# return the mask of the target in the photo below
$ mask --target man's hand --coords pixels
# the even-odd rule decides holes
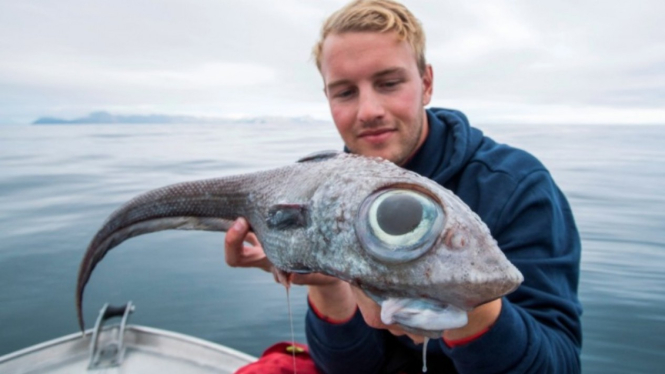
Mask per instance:
[[[270,273],[273,266],[267,258],[255,234],[249,231],[249,225],[243,217],[237,219],[229,230],[227,231],[225,239],[225,260],[228,265],[232,267],[254,267],[262,269]],[[246,241],[249,245],[245,245]]]
[[[500,315],[502,307],[502,299],[499,298],[477,307],[468,313],[468,321],[467,325],[460,328],[447,330],[444,333],[444,338],[448,340],[458,340],[467,338],[478,334],[482,331],[486,330],[494,324]]]

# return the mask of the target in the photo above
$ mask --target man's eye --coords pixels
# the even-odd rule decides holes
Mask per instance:
[[[347,98],[352,96],[353,94],[353,90],[352,90],[348,89],[350,90],[344,90],[340,91],[334,95],[337,98]]]
[[[379,84],[380,87],[388,89],[393,88],[394,88],[400,84],[402,82],[399,80],[388,80],[390,81],[386,81]]]

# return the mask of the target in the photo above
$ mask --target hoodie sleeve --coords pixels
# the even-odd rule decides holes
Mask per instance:
[[[488,332],[470,343],[450,349],[443,341],[439,341],[441,348],[454,362],[459,373],[580,373],[581,327],[580,321],[581,307],[577,298],[577,290],[581,249],[580,240],[568,202],[554,183],[546,170],[535,170],[516,182],[502,209],[498,211],[496,223],[491,228],[500,246],[510,261],[518,267],[525,277],[524,283],[514,292],[504,297],[502,311],[497,321]]]
[[[337,324],[331,323],[323,320],[316,315],[310,305],[308,309],[305,321],[305,329],[307,341],[310,349],[310,354],[318,369],[323,373],[327,374],[372,373],[377,373],[383,364],[385,357],[385,342],[381,331],[373,329],[365,324],[361,313],[357,310],[355,315],[348,322]]]

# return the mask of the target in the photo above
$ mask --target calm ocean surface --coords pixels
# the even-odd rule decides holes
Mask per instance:
[[[0,126],[0,355],[77,331],[74,303],[74,291],[78,265],[87,244],[106,217],[123,202],[143,191],[176,182],[249,172],[285,165],[313,151],[342,148],[332,124],[285,124],[217,125],[116,125]],[[521,147],[535,154],[546,164],[572,204],[583,240],[580,296],[584,306],[583,368],[585,373],[658,373],[665,367],[665,147],[665,126],[521,126],[493,125],[482,128],[497,141]],[[291,339],[285,291],[267,273],[254,269],[232,269],[224,264],[222,233],[168,231],[135,238],[114,249],[97,268],[86,291],[84,309],[88,328],[93,324],[99,309],[105,302],[120,304],[132,299],[137,306],[131,322],[193,335],[257,355],[274,342]],[[305,289],[296,287],[291,296],[297,340],[304,342]]]

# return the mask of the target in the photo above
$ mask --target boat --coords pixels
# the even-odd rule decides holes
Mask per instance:
[[[106,304],[101,309],[94,328],[81,333],[75,333],[29,347],[0,357],[0,373],[8,374],[13,373],[31,374],[44,373],[121,373],[126,374],[156,372],[154,373],[233,373],[239,368],[257,360],[257,358],[225,346],[191,336],[170,331],[138,325],[128,324],[128,318],[135,308],[131,301],[117,308]],[[119,323],[106,324],[110,319],[119,319]]]

